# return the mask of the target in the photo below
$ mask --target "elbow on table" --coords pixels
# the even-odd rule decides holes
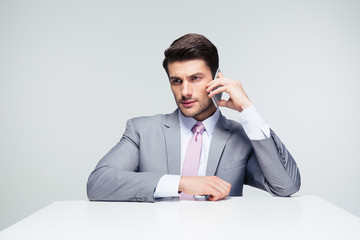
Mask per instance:
[[[87,196],[90,201],[99,200],[98,198],[99,198],[94,190],[93,186],[90,181],[87,184]]]
[[[108,177],[106,173],[104,175],[104,171],[109,169],[102,167],[98,168],[91,173],[88,179],[87,185],[86,186],[87,196],[90,201],[100,201],[105,200],[107,199],[110,194],[111,196],[112,189],[111,189],[107,186],[109,181],[111,181],[111,177]]]
[[[284,197],[289,197],[293,194],[299,191],[301,185],[300,180],[298,181],[293,183],[289,183],[288,185],[280,187],[278,187],[275,189],[271,189],[271,191],[275,196]]]
[[[100,187],[103,185],[103,182],[96,181],[96,179],[92,173],[89,177],[88,181],[86,186],[87,196],[90,201],[99,201],[104,199],[105,192],[104,191],[104,187]]]

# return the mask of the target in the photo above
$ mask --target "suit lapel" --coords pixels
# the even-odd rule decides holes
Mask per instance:
[[[229,131],[229,129],[226,118],[221,115],[220,115],[219,119],[215,127],[209,150],[208,161],[207,166],[206,175],[209,176],[215,175],[216,170],[224,148],[231,134]]]
[[[163,126],[167,152],[168,166],[168,173],[171,174],[178,175],[180,174],[181,156],[181,140],[180,129],[177,110],[176,110],[171,114],[169,114],[165,116],[164,126]]]

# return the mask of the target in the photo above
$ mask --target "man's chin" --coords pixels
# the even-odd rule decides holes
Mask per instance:
[[[196,110],[194,106],[190,108],[186,108],[180,105],[178,105],[178,107],[180,110],[183,116],[188,117],[196,118],[203,114],[208,115],[206,114],[210,109],[212,105],[213,107],[211,100],[209,104],[206,108],[197,107]],[[216,107],[214,111],[212,111],[212,112],[209,116],[216,110]]]
[[[193,117],[197,115],[196,112],[192,111],[189,109],[184,109],[179,107],[180,110],[183,116],[184,115],[186,117]]]

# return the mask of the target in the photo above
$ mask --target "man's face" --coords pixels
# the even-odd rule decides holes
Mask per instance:
[[[170,80],[171,89],[175,98],[176,103],[184,116],[194,118],[198,121],[202,121],[209,117],[217,110],[206,92],[206,85],[212,80],[212,76],[210,68],[206,64],[204,60],[197,59],[197,60],[178,61],[168,64],[169,82]]]

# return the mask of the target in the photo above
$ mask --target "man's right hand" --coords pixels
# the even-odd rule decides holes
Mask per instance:
[[[209,195],[209,200],[214,201],[223,199],[229,195],[231,187],[231,184],[223,180],[216,176],[196,176],[190,177],[182,176],[180,180],[179,187],[179,191],[184,192],[191,195]]]

